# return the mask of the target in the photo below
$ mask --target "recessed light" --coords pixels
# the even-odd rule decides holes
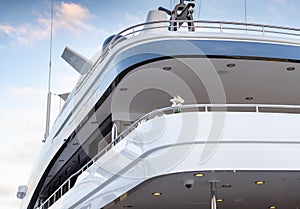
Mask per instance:
[[[155,192],[151,194],[154,196],[161,196],[163,194],[159,192]]]
[[[121,91],[127,91],[128,89],[124,87],[119,89]]]
[[[220,199],[215,200],[218,202],[224,202],[224,199],[218,198]]]
[[[206,175],[202,173],[201,173],[195,173],[194,176],[197,177],[202,177]]]
[[[272,205],[272,206],[267,207],[270,209],[276,209],[276,206]]]
[[[285,70],[290,71],[294,71],[295,69],[295,67],[289,67]]]
[[[163,67],[163,70],[168,71],[169,71],[173,68],[169,67]]]
[[[231,188],[233,186],[229,184],[225,184],[221,186],[224,188]]]
[[[245,100],[249,101],[253,100],[253,97],[245,97]]]
[[[230,64],[226,64],[228,65],[226,66],[231,68],[237,66],[233,63],[229,63]]]
[[[255,181],[256,186],[257,185],[261,185],[265,184],[265,181]]]

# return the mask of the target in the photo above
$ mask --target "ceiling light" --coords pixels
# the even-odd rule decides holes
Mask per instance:
[[[252,98],[254,97],[245,97],[245,100],[249,101],[254,99]]]
[[[169,67],[163,67],[163,70],[168,71],[169,71],[173,68]]]
[[[202,173],[201,173],[195,173],[194,176],[197,177],[202,177],[206,175]]]
[[[223,202],[225,200],[220,198],[215,201],[219,202]]]
[[[294,71],[295,69],[295,67],[289,67],[285,70],[290,71]]]
[[[119,89],[121,91],[127,91],[128,89],[124,87]]]
[[[270,206],[267,208],[272,209],[276,209],[276,206],[272,205],[274,206]]]
[[[231,68],[237,66],[233,63],[229,63],[230,64],[226,64],[228,65],[226,66]]]
[[[154,196],[161,196],[163,194],[159,192],[155,192],[151,194]]]
[[[233,186],[229,184],[225,184],[221,186],[224,188],[231,188]]]
[[[261,185],[265,184],[265,181],[255,181],[256,186],[257,185]]]

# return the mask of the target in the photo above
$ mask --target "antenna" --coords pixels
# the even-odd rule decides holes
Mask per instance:
[[[244,0],[244,13],[245,17],[243,18],[245,18],[246,28],[246,35],[247,33],[247,4],[246,0]]]
[[[51,105],[51,80],[52,62],[52,49],[53,31],[53,17],[54,11],[53,4],[53,0],[52,0],[51,5],[51,17],[50,34],[50,43],[49,60],[48,78],[48,86],[47,103],[46,121],[46,124],[44,138],[43,142],[45,142],[47,138],[49,135],[50,117]]]

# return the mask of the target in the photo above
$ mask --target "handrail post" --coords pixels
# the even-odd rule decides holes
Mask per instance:
[[[223,25],[221,21],[220,23],[220,31],[222,34],[223,30]]]
[[[262,36],[264,36],[264,32],[265,28],[264,30],[264,24],[262,27]]]

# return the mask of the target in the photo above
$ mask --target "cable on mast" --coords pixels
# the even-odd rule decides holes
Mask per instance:
[[[54,7],[53,8],[54,3],[53,0],[52,0],[51,5],[51,15],[50,32],[50,42],[49,57],[49,61],[48,78],[48,86],[47,103],[46,121],[46,124],[44,138],[43,142],[45,142],[47,138],[49,135],[50,117],[51,107],[51,80],[52,62],[52,54],[53,30],[53,25]]]

